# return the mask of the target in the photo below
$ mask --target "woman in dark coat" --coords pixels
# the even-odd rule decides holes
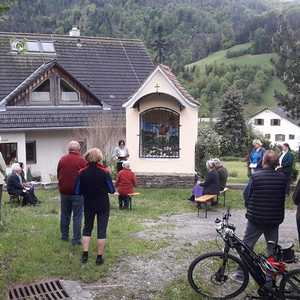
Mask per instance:
[[[110,206],[108,193],[113,193],[115,192],[109,170],[100,163],[103,158],[102,152],[97,148],[92,148],[85,154],[85,158],[88,163],[87,167],[86,167],[80,171],[76,186],[76,194],[80,194],[83,195],[84,201],[84,225],[82,243],[83,247],[83,251],[81,259],[82,264],[88,262],[88,255],[89,245],[93,228],[95,216],[97,219],[97,247],[98,251],[97,253],[96,264],[99,265],[103,263],[104,248],[105,248],[106,233],[109,217]]]
[[[206,166],[208,170],[207,176],[206,176],[205,180],[201,185],[203,188],[203,194],[206,195],[218,195],[220,191],[220,184],[218,172],[216,170],[215,165],[213,160],[210,160],[206,162]]]

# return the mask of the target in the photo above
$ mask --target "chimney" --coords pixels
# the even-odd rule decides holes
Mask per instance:
[[[73,26],[71,30],[69,32],[69,36],[79,37],[80,36],[80,32],[79,28],[78,28],[75,26]]]

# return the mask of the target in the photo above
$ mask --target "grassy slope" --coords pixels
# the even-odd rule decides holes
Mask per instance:
[[[236,45],[229,49],[216,52],[203,59],[193,63],[187,66],[190,67],[195,66],[202,71],[204,71],[206,65],[214,63],[220,64],[224,63],[225,64],[252,65],[258,65],[263,66],[267,68],[272,68],[270,60],[273,56],[274,58],[276,54],[246,55],[229,59],[225,57],[228,50],[239,50],[244,49],[250,47],[251,43],[245,43],[247,44]],[[281,92],[285,92],[285,87],[278,77],[274,77],[270,83],[268,87],[262,96],[263,101],[261,105],[252,104],[248,105],[246,110],[250,115],[258,111],[264,107],[272,107],[276,106],[276,100],[274,97],[274,91],[277,90]]]

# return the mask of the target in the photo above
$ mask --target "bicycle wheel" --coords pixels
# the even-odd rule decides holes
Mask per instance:
[[[282,280],[280,284],[280,288],[279,289],[283,299],[300,299],[300,269],[294,269],[296,270],[291,270]]]
[[[224,261],[224,252],[211,252],[200,256],[193,261],[190,266],[188,272],[188,280],[193,289],[207,299],[228,299],[233,298],[242,293],[248,285],[249,279],[249,274],[246,268],[243,264],[240,259],[232,255],[228,254],[228,259]],[[238,269],[241,276],[242,281],[237,281],[234,276]]]

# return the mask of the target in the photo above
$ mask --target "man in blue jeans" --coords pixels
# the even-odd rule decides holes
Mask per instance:
[[[83,211],[83,200],[81,196],[75,194],[75,183],[80,169],[84,168],[87,164],[86,160],[81,157],[80,152],[80,144],[76,141],[71,141],[68,146],[68,154],[63,156],[60,160],[57,167],[57,175],[61,201],[61,216],[60,223],[61,239],[65,241],[69,241],[69,226],[71,221],[71,217],[73,214],[73,234],[72,245],[81,245],[81,227]]]

